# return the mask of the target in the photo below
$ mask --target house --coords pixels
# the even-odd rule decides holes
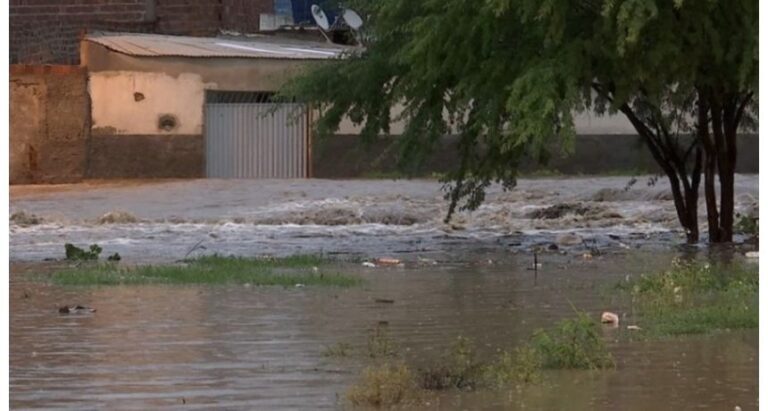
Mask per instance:
[[[340,57],[349,47],[326,43],[267,36],[233,37],[192,37],[126,33],[95,33],[85,36],[81,46],[81,63],[88,71],[88,94],[90,98],[90,136],[87,177],[96,178],[210,177],[215,178],[295,178],[311,176],[310,160],[309,112],[299,103],[272,103],[271,97],[287,79],[314,62]]]
[[[315,29],[304,30],[310,4],[307,0],[92,0],[84,1],[38,0],[34,2],[12,0],[10,6],[10,94],[11,98],[10,183],[54,183],[75,182],[87,178],[186,177],[223,176],[309,176],[306,118],[281,130],[289,137],[262,144],[291,141],[292,147],[301,150],[301,156],[278,145],[269,149],[281,150],[292,171],[283,175],[272,169],[283,162],[276,158],[262,170],[254,167],[248,175],[222,169],[224,163],[213,163],[210,172],[206,169],[206,154],[221,160],[226,153],[243,155],[250,151],[236,142],[205,145],[204,117],[229,104],[219,115],[238,119],[232,104],[237,102],[241,110],[263,111],[272,92],[302,64],[335,56],[343,49],[310,40],[325,40]],[[273,33],[285,24],[301,27],[287,38],[226,36],[222,33]],[[288,104],[269,112],[269,117],[296,117]],[[240,131],[249,126],[221,120],[217,125]],[[247,167],[244,159],[231,158],[232,167]],[[253,125],[276,130],[275,123]]]

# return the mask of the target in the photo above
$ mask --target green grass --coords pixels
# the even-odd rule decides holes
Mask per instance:
[[[549,330],[537,330],[531,338],[530,347],[539,357],[543,368],[558,369],[598,369],[614,367],[614,361],[607,349],[600,331],[600,325],[585,313],[577,312],[576,318],[562,320]]]
[[[706,333],[725,330],[758,328],[758,295],[759,277],[757,266],[736,264],[722,265],[712,265],[704,263],[687,263],[675,261],[670,269],[651,275],[644,276],[632,282],[620,286],[631,298],[637,322],[647,336],[669,336]]]
[[[273,285],[294,287],[298,284],[309,286],[315,285],[348,287],[359,284],[361,280],[356,277],[334,273],[327,273],[321,268],[330,261],[320,256],[310,255],[300,255],[282,258],[248,258],[213,255],[198,258],[171,265],[148,265],[132,267],[122,267],[116,264],[95,264],[66,269],[53,274],[52,281],[60,285],[120,285],[153,284],[250,284],[256,286],[266,286]]]

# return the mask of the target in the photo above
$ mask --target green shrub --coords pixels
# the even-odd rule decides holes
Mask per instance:
[[[600,334],[600,325],[584,313],[579,313],[575,319],[568,319],[560,321],[555,327],[549,330],[537,330],[531,338],[531,347],[538,354],[543,368],[551,368],[600,369],[614,366],[613,358],[608,351]]]
[[[67,260],[76,261],[84,261],[97,260],[102,250],[102,248],[96,244],[92,244],[88,251],[73,245],[69,243],[65,243],[65,255]]]
[[[529,346],[518,347],[511,353],[507,351],[502,352],[496,360],[484,368],[484,380],[487,385],[498,388],[504,387],[511,384],[526,383],[537,383],[541,381],[541,359],[539,354],[536,350]]]

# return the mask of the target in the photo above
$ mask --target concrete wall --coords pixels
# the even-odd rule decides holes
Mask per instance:
[[[18,66],[12,65],[10,71],[10,184],[33,183],[62,183],[80,181],[85,173],[86,159],[85,155],[89,124],[88,99],[86,91],[86,73],[84,69],[76,66]]]
[[[593,113],[586,112],[574,114],[574,123],[577,133],[583,135],[607,135],[611,134],[624,135],[637,135],[630,122],[622,115],[611,115],[599,116]],[[362,129],[362,125],[356,125],[347,118],[344,118],[339,126],[338,135],[350,135],[359,134]],[[399,135],[403,133],[405,126],[405,121],[395,121],[390,124],[390,133],[393,135]],[[402,105],[395,105],[391,111],[390,118],[396,118],[403,112],[404,108]],[[444,118],[448,120],[448,114],[444,111]]]
[[[539,164],[527,160],[520,168],[525,173],[543,172],[570,175],[582,174],[647,173],[661,172],[659,168],[644,145],[639,140],[639,136],[627,134],[609,134],[607,135],[580,135],[576,137],[574,154],[570,156],[559,155],[556,149],[552,151],[553,156],[547,164]],[[367,146],[361,144],[357,135],[338,135],[313,143],[313,178],[358,178],[402,175],[397,166],[399,155],[397,139],[393,137],[381,138]],[[446,173],[458,164],[459,157],[455,145],[456,137],[446,137],[438,148],[419,166],[412,170],[413,176],[429,176],[434,173]],[[736,170],[739,173],[757,173],[759,169],[758,144],[758,135],[740,135],[738,142],[739,153]]]
[[[204,90],[206,86],[199,75],[187,73],[175,77],[162,73],[152,73],[125,71],[92,72],[89,77],[89,91],[92,103],[92,130],[94,134],[140,135],[202,134],[202,114],[205,95]]]

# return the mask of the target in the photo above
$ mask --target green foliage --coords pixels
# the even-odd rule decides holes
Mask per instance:
[[[736,231],[746,235],[755,236],[759,236],[759,219],[756,217],[745,216],[741,216],[737,215],[738,220],[735,227]]]
[[[352,286],[361,283],[359,278],[338,274],[329,274],[315,269],[314,264],[323,261],[314,256],[298,256],[281,258],[260,259],[233,257],[209,256],[187,261],[183,264],[163,265],[148,265],[132,267],[122,267],[115,264],[108,264],[77,267],[54,273],[52,278],[55,283],[63,285],[113,285],[146,284],[212,284],[233,283],[257,285],[279,285],[289,287],[304,285]]]
[[[634,308],[637,312],[637,321],[647,335],[677,335],[706,333],[719,330],[756,328],[758,324],[758,301],[759,277],[757,268],[733,264],[712,265],[704,263],[691,263],[675,261],[670,269],[651,275],[644,276],[620,287],[630,292]]]
[[[659,134],[674,139],[687,137],[694,125],[689,119],[699,90],[723,104],[735,101],[749,103],[758,83],[758,2],[754,0],[713,0],[709,1],[629,0],[580,1],[560,0],[492,0],[481,2],[470,0],[358,0],[355,5],[369,17],[367,23],[367,47],[350,53],[342,59],[315,66],[287,85],[282,94],[311,102],[322,112],[314,127],[321,138],[334,132],[345,117],[363,126],[362,137],[368,142],[389,131],[391,120],[404,120],[405,128],[400,140],[400,166],[407,171],[426,156],[446,133],[457,134],[460,159],[445,177],[450,218],[456,207],[474,209],[484,200],[484,190],[494,181],[509,189],[515,185],[521,159],[527,156],[544,163],[551,155],[546,148],[558,145],[563,152],[572,152],[574,133],[573,114],[590,109],[598,113],[630,112],[637,117],[636,127],[659,127]],[[672,145],[675,155],[686,157],[687,142]]]
[[[96,244],[91,245],[87,251],[74,245],[70,243],[65,243],[65,254],[67,260],[76,261],[84,261],[97,260],[102,250],[102,248]]]
[[[542,365],[540,355],[536,350],[529,346],[523,346],[521,347],[516,347],[512,353],[506,351],[502,352],[496,360],[484,368],[483,374],[483,378],[487,385],[498,388],[506,387],[512,384],[527,383],[537,383],[541,381],[541,371]]]
[[[554,368],[599,369],[613,367],[614,362],[603,341],[598,323],[584,313],[578,313],[577,318],[561,320],[554,328],[547,330],[539,330],[532,335],[531,346],[540,357],[543,368]]]

